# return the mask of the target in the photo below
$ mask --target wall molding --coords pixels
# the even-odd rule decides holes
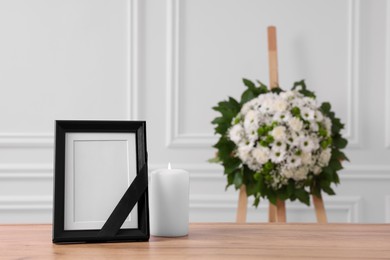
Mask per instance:
[[[51,211],[53,207],[53,200],[51,196],[0,196],[0,212],[3,211]]]
[[[385,198],[385,223],[390,223],[390,195],[387,195]]]
[[[180,16],[181,12],[180,5],[183,1],[175,0],[168,0],[167,5],[167,68],[166,73],[167,83],[167,94],[166,98],[167,110],[167,125],[166,146],[170,148],[210,148],[219,138],[211,133],[181,133],[179,128],[180,114],[179,116],[180,76]],[[349,148],[356,148],[360,147],[359,128],[359,117],[357,111],[359,111],[358,97],[359,93],[359,44],[360,0],[348,0],[348,48],[347,85],[347,130],[345,135],[349,142]]]
[[[220,210],[220,209],[237,210],[237,196],[225,194],[226,195],[192,195],[190,198],[190,209],[205,210],[211,209],[215,209]],[[347,215],[346,217],[348,223],[359,223],[359,216],[361,205],[361,196],[338,196],[336,197],[324,197],[324,202],[328,211],[347,211]],[[309,207],[300,203],[290,202],[286,202],[286,211],[305,211],[314,212],[313,204]],[[269,206],[269,202],[265,200],[261,201],[257,209],[251,205],[253,204],[253,198],[249,196],[248,201],[248,215],[257,210],[267,211]]]
[[[139,63],[139,14],[139,0],[129,0],[129,9],[128,20],[129,30],[128,37],[129,47],[128,51],[127,62],[129,70],[127,81],[128,81],[129,98],[128,102],[127,107],[129,115],[128,119],[132,120],[136,120],[139,116],[138,105],[139,95],[138,91],[139,83],[139,69],[138,71]]]
[[[127,36],[128,43],[127,54],[128,52],[127,59],[128,72],[126,81],[127,95],[127,100],[126,109],[127,119],[135,120],[139,118],[138,105],[139,96],[138,92],[139,80],[138,75],[139,59],[138,55],[139,39],[139,15],[138,17],[139,9],[139,0],[128,0],[127,17],[127,23],[128,27]],[[0,148],[54,148],[54,133],[0,133]]]
[[[386,1],[386,35],[385,62],[385,93],[384,98],[385,98],[384,102],[385,106],[385,116],[384,120],[385,124],[385,147],[386,149],[390,149],[390,71],[389,73],[390,67],[390,3]]]
[[[359,135],[359,112],[359,92],[360,82],[359,78],[360,52],[359,41],[360,33],[360,0],[348,0],[348,51],[347,82],[347,104],[348,108],[347,113],[347,120],[346,124],[348,128],[345,135],[349,142],[348,147],[353,148],[357,148],[361,147]]]
[[[208,148],[219,139],[214,134],[204,133],[180,133],[179,128],[179,104],[180,66],[180,6],[181,1],[177,0],[167,0],[167,49],[166,82],[167,88],[166,101],[167,121],[166,146],[170,148]]]
[[[50,133],[0,133],[0,148],[52,148],[54,145],[54,134]]]
[[[390,165],[365,164],[363,165],[353,165],[349,164],[344,166],[344,168],[339,175],[340,179],[343,180],[390,180]],[[223,175],[223,166],[216,164],[201,163],[197,164],[174,164],[173,167],[176,168],[187,169],[190,173],[190,178],[198,180],[221,180],[225,181],[225,175]],[[159,169],[167,168],[167,165],[161,164],[149,164],[149,172]]]
[[[52,179],[54,174],[54,169],[52,164],[25,164],[21,165],[17,164],[0,164],[0,179],[21,179],[25,178],[34,179]],[[366,165],[346,165],[344,170],[340,174],[340,180],[390,180],[390,165],[384,165],[368,164]],[[201,163],[197,164],[192,163],[190,164],[173,164],[173,168],[180,168],[188,170],[190,173],[190,178],[197,180],[218,180],[225,181],[225,175],[223,175],[223,166],[216,164]],[[150,173],[158,169],[168,168],[166,164],[149,164],[148,169]]]
[[[53,166],[49,164],[26,164],[22,165],[12,164],[0,164],[0,181],[7,180],[24,180],[28,179],[29,180],[33,179],[42,180],[49,180],[53,179]]]

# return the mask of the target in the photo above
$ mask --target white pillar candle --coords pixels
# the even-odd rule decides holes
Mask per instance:
[[[151,176],[149,194],[150,192],[150,227],[151,235],[172,237],[179,236],[184,236],[188,234],[189,214],[189,174],[187,171],[180,169],[171,169],[170,164],[169,164],[167,169],[160,169],[152,172]]]

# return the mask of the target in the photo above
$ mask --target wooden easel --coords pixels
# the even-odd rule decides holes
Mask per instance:
[[[268,29],[268,42],[269,64],[270,86],[271,89],[279,86],[278,79],[277,49],[276,31],[276,27],[270,26]],[[269,222],[273,222],[286,223],[286,215],[285,202],[278,199],[275,205],[269,202],[269,210],[268,214]],[[245,223],[247,214],[247,199],[246,186],[242,185],[240,189],[239,196],[236,221],[238,223]],[[316,213],[317,222],[322,224],[327,222],[327,218],[323,201],[321,196],[319,197],[313,195],[312,198]]]

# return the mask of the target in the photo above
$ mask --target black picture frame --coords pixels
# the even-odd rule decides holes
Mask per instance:
[[[148,187],[147,153],[146,138],[146,121],[96,121],[74,120],[56,120],[55,125],[54,184],[53,227],[53,243],[86,242],[134,241],[148,241],[150,236],[149,220]],[[121,134],[131,133],[135,134],[136,158],[136,174],[135,178],[122,197],[119,202],[115,202],[115,208],[101,229],[84,229],[69,230],[64,228],[65,200],[65,170],[66,158],[65,153],[67,133],[123,133]],[[121,228],[122,224],[128,216],[135,204],[137,208],[137,217],[138,224],[136,228]],[[112,187],[108,187],[101,192],[109,192]]]

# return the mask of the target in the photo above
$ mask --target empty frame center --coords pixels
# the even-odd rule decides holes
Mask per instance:
[[[65,176],[65,186],[66,194],[65,199],[64,230],[72,230],[100,229],[104,224],[125,192],[136,176],[137,172],[136,157],[136,141],[134,133],[67,133],[66,138],[65,157],[66,155]],[[135,206],[121,228],[138,228],[137,211],[137,206]]]

